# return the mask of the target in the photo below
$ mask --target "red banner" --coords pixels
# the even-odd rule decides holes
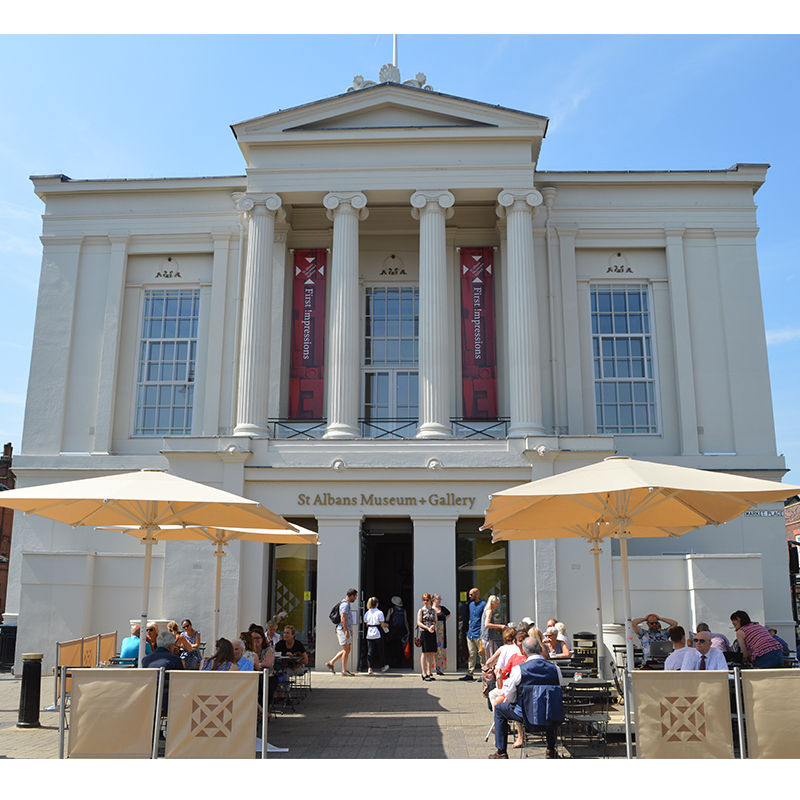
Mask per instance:
[[[289,408],[289,419],[320,419],[324,418],[323,401],[323,380],[326,272],[326,249],[314,250],[294,250],[294,261]]]
[[[468,419],[497,419],[497,384],[494,301],[493,248],[461,248],[462,346],[462,374],[463,418]]]

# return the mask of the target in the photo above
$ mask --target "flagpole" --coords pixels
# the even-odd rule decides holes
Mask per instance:
[[[393,64],[396,68],[398,65],[398,35],[394,33],[393,38]]]

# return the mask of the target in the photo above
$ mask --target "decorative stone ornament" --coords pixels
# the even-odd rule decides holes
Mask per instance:
[[[379,83],[392,83],[401,84],[401,75],[398,67],[393,64],[385,64],[381,69],[379,73]],[[434,91],[433,87],[426,84],[427,79],[424,73],[420,72],[416,74],[414,79],[410,79],[402,82],[403,86],[422,89],[429,91]],[[375,81],[368,80],[364,80],[363,76],[358,75],[353,78],[353,86],[347,88],[346,92],[351,92],[378,85]]]

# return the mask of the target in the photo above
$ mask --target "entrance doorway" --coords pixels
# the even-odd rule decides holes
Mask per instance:
[[[413,577],[413,526],[410,518],[382,518],[374,517],[365,519],[362,528],[362,552],[360,605],[363,612],[370,597],[378,597],[380,610],[386,615],[392,606],[392,596],[398,596],[402,600],[413,640],[414,616]],[[386,663],[393,664],[392,654],[398,655],[401,668],[411,668],[414,654],[413,641],[410,650],[411,658],[405,658],[405,643],[397,644],[396,634],[390,634],[390,639],[384,638]],[[366,669],[366,646],[364,642],[365,631],[362,630],[359,665],[359,669]]]

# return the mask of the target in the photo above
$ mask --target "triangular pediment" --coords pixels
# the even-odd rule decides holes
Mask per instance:
[[[389,83],[385,83],[250,120],[231,126],[240,144],[273,141],[277,138],[292,138],[292,133],[318,131],[377,131],[438,128],[469,128],[526,129],[535,137],[544,136],[548,118],[440,93]]]

